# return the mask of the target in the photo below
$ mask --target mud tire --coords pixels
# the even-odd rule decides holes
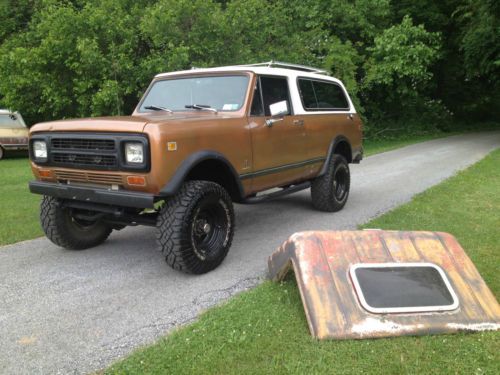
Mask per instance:
[[[81,223],[75,220],[71,215],[70,210],[61,207],[61,201],[56,198],[48,196],[43,196],[41,203],[40,218],[41,226],[47,237],[50,240],[55,244],[69,250],[82,250],[94,247],[104,242],[113,230],[104,223],[99,221],[91,223]]]
[[[350,175],[349,166],[346,160],[342,155],[334,154],[329,163],[328,168],[325,174],[313,180],[311,186],[311,195],[313,206],[320,211],[329,212],[335,212],[341,210],[345,205],[348,198],[350,186]]]
[[[229,195],[223,187],[213,182],[196,180],[186,182],[175,196],[167,200],[157,218],[157,242],[159,249],[164,255],[167,263],[174,269],[188,273],[201,274],[211,271],[221,264],[227,254],[233,239],[235,224],[233,204]]]

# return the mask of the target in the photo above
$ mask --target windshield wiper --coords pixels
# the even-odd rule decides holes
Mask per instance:
[[[217,113],[217,109],[213,108],[212,109],[209,105],[195,104],[191,104],[189,105],[185,105],[185,108],[188,108],[202,110],[206,110]]]
[[[170,113],[174,112],[173,111],[167,108],[161,106],[151,105],[149,106],[144,107],[145,109],[150,110],[161,111],[165,111]]]

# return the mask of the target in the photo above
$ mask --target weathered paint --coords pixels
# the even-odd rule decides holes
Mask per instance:
[[[472,262],[452,235],[439,232],[413,232],[366,230],[360,231],[303,232],[292,235],[269,259],[270,277],[274,280],[281,280],[293,267],[311,333],[315,337],[321,339],[358,339],[362,338],[461,332],[466,331],[500,330],[500,306]],[[456,310],[444,312],[422,313],[375,314],[367,311],[360,304],[349,276],[349,267],[356,263],[383,263],[392,262],[406,263],[411,262],[434,263],[444,270],[459,300],[459,306]]]

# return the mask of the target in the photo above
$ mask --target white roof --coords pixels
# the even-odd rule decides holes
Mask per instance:
[[[233,72],[252,72],[261,75],[275,75],[288,77],[294,79],[298,77],[305,77],[331,81],[338,83],[342,83],[338,79],[324,74],[319,70],[310,72],[302,70],[282,68],[278,67],[268,66],[237,65],[239,66],[228,66],[209,68],[195,68],[187,70],[163,73],[156,75],[155,78],[163,78],[180,75],[204,73]]]

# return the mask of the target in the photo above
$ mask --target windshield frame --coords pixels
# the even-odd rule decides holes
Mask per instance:
[[[246,113],[250,94],[254,90],[251,90],[254,81],[251,72],[247,71],[225,71],[223,72],[197,73],[196,72],[185,74],[181,74],[158,78],[154,78],[141,98],[134,111],[133,115],[167,114],[190,113],[204,113],[202,114],[210,113],[215,114],[220,113],[241,115]],[[155,84],[161,81],[197,78],[220,77],[228,77],[231,76],[243,76],[248,77],[248,83],[242,105],[238,110],[217,110],[217,112],[206,111],[202,111],[195,109],[186,108],[181,110],[174,110],[173,113],[168,113],[164,111],[141,111],[141,108],[146,98]]]

